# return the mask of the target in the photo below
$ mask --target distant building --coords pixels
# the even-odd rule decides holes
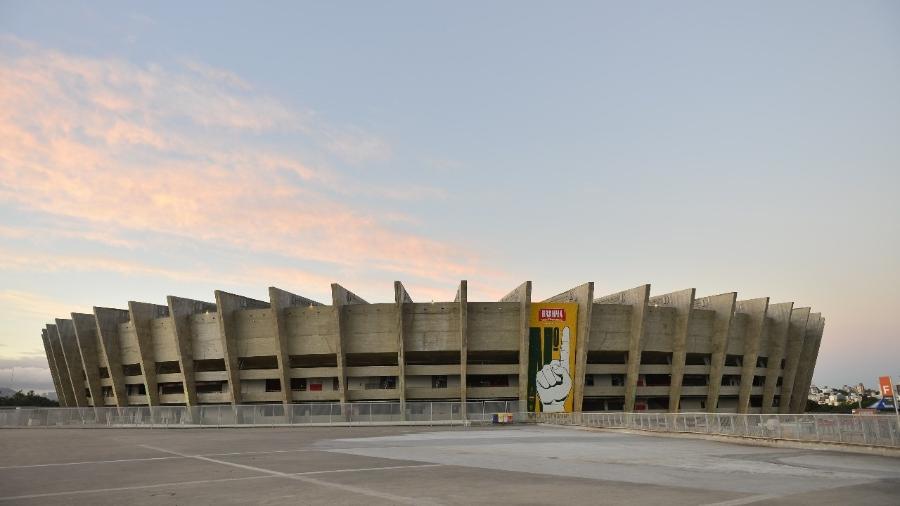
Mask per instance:
[[[808,399],[822,405],[837,405],[843,403],[857,403],[863,400],[864,396],[877,396],[878,392],[866,389],[861,383],[855,386],[846,385],[841,389],[837,389],[826,386],[811,385],[810,390],[808,395]]]
[[[827,404],[834,406],[844,403],[846,401],[846,397],[844,394],[835,392],[830,395],[827,400]]]

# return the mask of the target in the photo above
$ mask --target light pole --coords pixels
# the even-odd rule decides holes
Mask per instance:
[[[890,383],[891,387],[892,400],[894,408],[898,426],[900,429],[900,407],[898,407],[897,396],[895,389],[895,385],[893,382],[892,377],[889,376]]]

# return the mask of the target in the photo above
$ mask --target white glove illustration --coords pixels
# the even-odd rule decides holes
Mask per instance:
[[[560,360],[553,360],[536,373],[537,392],[541,402],[543,412],[563,412],[566,400],[572,388],[572,382],[569,371],[569,350],[570,330],[566,326],[562,332],[560,347]]]

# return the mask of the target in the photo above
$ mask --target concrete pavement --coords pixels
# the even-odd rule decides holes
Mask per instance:
[[[684,504],[731,505],[746,504],[897,504],[896,490],[900,484],[900,459],[819,451],[755,447],[720,442],[585,431],[551,427],[517,426],[490,428],[393,427],[153,430],[85,429],[0,430],[0,504],[275,504],[292,503],[315,504]]]

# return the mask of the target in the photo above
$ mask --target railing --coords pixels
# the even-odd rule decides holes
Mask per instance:
[[[822,414],[783,415],[773,414],[685,413],[633,413],[611,412],[607,413],[545,413],[529,414],[524,418],[535,422],[605,428],[619,428],[659,432],[688,433],[798,441],[841,443],[896,448],[900,448],[900,428],[895,416],[877,415]]]
[[[799,441],[841,443],[894,448],[900,448],[900,429],[894,416],[876,415],[808,414],[799,415],[706,413],[528,413],[518,412],[518,401],[472,401],[466,403],[466,417],[462,416],[462,403],[456,402],[407,401],[403,413],[399,402],[376,402],[280,404],[242,405],[160,406],[60,408],[24,408],[0,409],[0,428],[23,427],[205,427],[396,424],[401,423],[440,424],[490,423],[496,413],[514,413],[516,422],[531,422],[678,433],[687,433]]]
[[[58,408],[28,408],[0,409],[0,428],[7,427],[213,427],[253,425],[258,426],[401,423],[434,423],[449,424],[473,422],[490,422],[494,413],[518,411],[518,401],[472,401],[466,403],[466,417],[462,416],[462,402],[407,401],[403,413],[399,402],[308,403],[287,405],[279,404],[178,406],[157,406]]]

